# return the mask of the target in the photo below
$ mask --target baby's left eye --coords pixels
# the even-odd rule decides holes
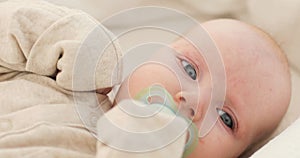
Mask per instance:
[[[184,60],[181,61],[183,67],[185,71],[189,76],[191,78],[194,80],[196,80],[197,76],[197,73],[194,67],[188,62]]]

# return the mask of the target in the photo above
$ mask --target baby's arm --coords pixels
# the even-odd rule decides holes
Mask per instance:
[[[109,42],[110,38],[106,29],[87,14],[77,10],[68,9],[63,7],[59,7],[39,0],[19,0],[0,3],[0,19],[1,23],[0,28],[0,81],[12,79],[17,75],[21,73],[33,73],[39,75],[53,78],[57,83],[61,87],[68,90],[72,90],[72,75],[74,64],[78,51],[81,47],[85,39],[90,32],[98,28],[95,34],[99,35],[97,41]],[[115,66],[120,56],[120,52],[113,49],[109,49],[103,53],[103,60],[99,62],[100,66],[95,69],[96,75],[96,89],[111,87],[111,73]],[[89,87],[75,90],[80,91],[87,91],[92,89]]]

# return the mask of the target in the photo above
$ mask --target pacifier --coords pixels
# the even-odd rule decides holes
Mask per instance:
[[[151,105],[162,106],[166,107],[171,113],[172,114],[176,115],[176,116],[184,118],[188,124],[189,125],[187,131],[187,138],[183,155],[183,158],[187,157],[189,154],[193,152],[198,143],[198,129],[196,125],[194,124],[190,118],[180,113],[173,98],[166,89],[158,85],[154,85],[140,91],[134,98],[134,99],[151,106]]]

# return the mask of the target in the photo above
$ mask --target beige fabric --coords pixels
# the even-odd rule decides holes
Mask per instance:
[[[96,152],[96,140],[84,127],[77,114],[73,103],[71,82],[72,64],[77,48],[88,32],[98,25],[87,15],[82,12],[54,6],[47,3],[35,1],[9,1],[0,5],[1,12],[0,17],[1,22],[0,29],[0,75],[0,89],[1,93],[0,98],[0,157],[90,157],[94,156]],[[104,75],[98,79],[98,88],[102,88],[111,86],[104,81],[111,79]],[[118,59],[114,56],[110,56],[112,63],[116,63]],[[108,56],[115,52],[107,52]],[[104,97],[99,94],[99,99]],[[102,65],[112,65],[107,63]],[[61,72],[56,75],[59,70]],[[103,83],[107,85],[100,85]]]
[[[87,158],[96,157],[97,153],[111,153],[115,150],[98,142],[85,127],[79,117],[74,102],[72,92],[75,90],[80,93],[85,94],[94,93],[93,87],[84,83],[74,89],[72,76],[73,74],[74,63],[78,50],[89,33],[94,30],[98,41],[110,41],[111,37],[107,30],[88,15],[80,11],[57,6],[37,0],[20,0],[0,3],[0,107],[0,157],[4,157],[8,158],[13,157],[73,157]],[[107,88],[113,86],[111,74],[121,56],[120,51],[114,47],[109,47],[104,53],[95,70],[96,74],[95,83],[97,89]],[[172,150],[179,149],[170,157],[180,157],[183,149],[184,141],[183,135],[176,144],[170,147],[167,146],[164,150],[169,152],[162,152],[158,151],[144,155],[144,157],[169,157]],[[105,94],[97,94],[98,101],[101,102],[102,109],[107,110],[112,107]],[[130,157],[134,157],[135,153],[125,153]],[[168,119],[163,117],[157,119]],[[97,157],[105,158],[102,155]],[[105,157],[111,157],[109,154]]]

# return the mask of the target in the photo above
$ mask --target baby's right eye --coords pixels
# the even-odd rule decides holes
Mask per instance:
[[[217,109],[217,111],[222,121],[226,126],[232,130],[234,129],[235,123],[234,125],[234,120],[232,118],[228,113],[223,110],[219,109]]]
[[[197,78],[197,72],[194,67],[194,66],[190,64],[190,63],[185,60],[182,60],[181,63],[185,71],[189,76],[191,78],[194,80],[198,79]]]

